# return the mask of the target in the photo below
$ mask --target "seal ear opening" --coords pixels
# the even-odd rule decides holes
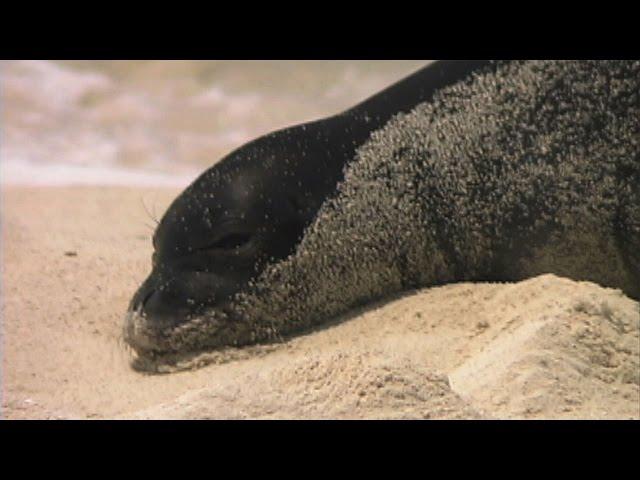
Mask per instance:
[[[296,235],[296,245],[301,240],[305,230],[312,222],[317,212],[302,199],[294,195],[288,195],[288,201],[292,214],[292,221],[289,223],[295,224],[299,235]]]
[[[289,216],[297,222],[302,224],[304,229],[310,224],[314,218],[317,212],[317,208],[309,204],[308,200],[298,195],[290,194],[286,198],[286,204]]]
[[[303,210],[301,202],[294,196],[290,194],[287,198],[289,204],[292,210],[299,215],[300,215],[301,211]]]

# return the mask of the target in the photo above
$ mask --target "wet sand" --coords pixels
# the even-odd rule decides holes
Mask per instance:
[[[608,418],[640,418],[640,305],[615,290],[546,274],[517,284],[457,284],[411,292],[367,306],[321,328],[227,363],[166,375],[147,375],[131,370],[130,355],[120,342],[122,318],[131,295],[149,271],[154,214],[158,218],[179,191],[175,189],[150,189],[119,187],[2,187],[2,417],[12,419],[37,418]]]

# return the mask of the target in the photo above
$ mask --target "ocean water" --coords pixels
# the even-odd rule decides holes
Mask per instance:
[[[1,184],[48,185],[89,184],[102,185],[185,186],[204,170],[247,141],[274,130],[340,112],[425,65],[429,61],[0,61],[0,180]]]

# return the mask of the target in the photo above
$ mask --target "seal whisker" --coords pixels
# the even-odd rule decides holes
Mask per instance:
[[[144,210],[149,217],[156,225],[156,227],[159,223],[159,221],[156,217],[155,212],[155,203],[153,207],[154,209],[154,214],[151,213],[148,209],[144,201],[144,197],[140,197],[140,200]]]

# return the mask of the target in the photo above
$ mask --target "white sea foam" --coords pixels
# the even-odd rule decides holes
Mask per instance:
[[[3,159],[0,163],[0,185],[42,186],[93,185],[167,187],[184,188],[195,179],[200,172],[196,171],[189,173],[169,174],[161,172],[115,166],[77,165],[62,163],[37,164],[33,162],[18,159],[8,160]]]
[[[67,69],[48,61],[31,60],[12,63],[3,68],[3,87],[9,95],[26,98],[31,103],[45,110],[65,110],[73,107],[86,96],[90,94],[104,93],[114,86],[108,77],[95,72],[78,72]]]
[[[268,132],[339,111],[388,84],[391,74],[358,64],[348,65],[327,63],[326,68],[335,72],[335,76],[318,74],[316,63],[267,63],[258,69],[252,62],[238,62],[231,70],[223,68],[213,77],[199,83],[200,62],[166,63],[127,62],[108,65],[86,62],[81,65],[38,60],[0,62],[0,171],[2,184],[41,185],[87,184],[181,186],[243,144]],[[281,73],[283,82],[275,81]],[[282,70],[276,74],[273,68]]]

